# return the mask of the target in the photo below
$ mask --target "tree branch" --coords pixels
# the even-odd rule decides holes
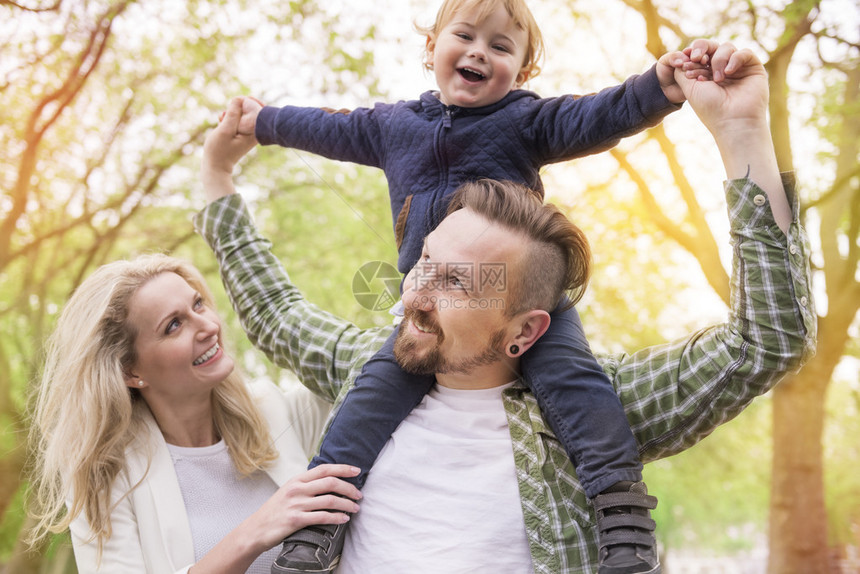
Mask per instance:
[[[860,96],[860,69],[855,68],[845,77],[842,99],[846,117],[838,125],[835,141],[838,151],[836,158],[836,181],[831,189],[830,200],[819,209],[821,221],[820,235],[824,259],[826,263],[825,274],[827,291],[830,297],[844,297],[848,286],[856,283],[859,253],[857,243],[860,238],[860,208],[857,204],[860,193],[854,175],[859,170],[856,161],[860,147],[860,118],[850,112]],[[848,243],[847,252],[840,251],[840,242],[843,234],[847,234]]]
[[[9,262],[8,256],[12,238],[19,220],[25,211],[30,189],[30,182],[35,170],[39,145],[46,132],[56,121],[81,90],[100,61],[109,40],[114,18],[123,12],[132,0],[127,0],[119,4],[109,7],[99,19],[95,28],[91,31],[87,44],[77,57],[76,62],[60,87],[39,102],[29,116],[24,133],[25,149],[22,155],[15,184],[11,194],[12,206],[0,226],[0,270],[4,269]],[[43,120],[42,116],[51,105],[55,105],[53,112]]]
[[[49,231],[39,235],[25,245],[11,253],[7,257],[7,263],[21,257],[27,257],[38,249],[41,244],[55,238],[64,236],[74,229],[89,225],[97,214],[113,210],[121,210],[124,205],[136,191],[141,190],[140,199],[150,195],[157,189],[163,174],[180,160],[187,155],[184,150],[189,148],[189,144],[199,143],[206,132],[211,126],[208,121],[200,125],[184,140],[176,145],[173,151],[164,158],[160,163],[153,165],[142,165],[133,181],[127,183],[124,191],[109,201],[102,203],[94,211],[87,210],[79,216],[71,220],[64,225],[52,226]],[[121,223],[141,205],[139,200],[131,208],[127,215],[122,216]],[[96,229],[92,230],[97,237],[96,242],[101,237]],[[86,186],[85,178],[81,184]]]
[[[823,194],[813,200],[807,200],[800,209],[801,217],[805,219],[807,210],[815,208],[820,208],[834,199],[843,186],[848,185],[851,179],[860,176],[860,165],[855,165],[853,171],[843,175],[833,182],[830,188]]]
[[[60,8],[63,0],[56,0],[53,5],[41,8],[37,7],[35,8],[31,8],[24,6],[17,2],[10,0],[0,0],[0,6],[9,6],[27,12],[38,13],[56,11]]]
[[[678,37],[682,47],[689,45],[692,40],[676,23],[665,18],[659,15],[651,0],[622,0],[624,4],[636,11],[645,18],[647,35],[646,48],[656,58],[658,58],[667,52],[663,43],[659,35],[659,29],[662,28],[669,30]]]
[[[775,49],[771,52],[765,66],[769,76],[770,94],[769,106],[771,131],[778,163],[780,171],[792,171],[794,166],[790,135],[789,120],[787,72],[795,50],[801,39],[809,33],[817,11],[817,1],[794,2],[785,8],[786,13],[791,11],[795,14],[785,14],[785,29]],[[799,10],[806,7],[805,13]]]
[[[686,220],[691,224],[696,234],[690,236],[694,248],[689,252],[696,257],[705,275],[708,282],[728,306],[729,300],[729,279],[720,259],[719,250],[693,187],[686,175],[677,156],[677,151],[675,146],[666,135],[664,127],[660,124],[648,132],[649,136],[657,141],[666,158],[675,183],[688,209]]]

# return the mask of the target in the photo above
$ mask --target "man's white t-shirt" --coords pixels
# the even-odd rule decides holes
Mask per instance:
[[[350,522],[338,574],[433,573],[533,573],[517,480],[510,434],[501,394],[511,384],[486,390],[455,390],[437,385],[399,426],[381,452],[369,474],[362,492],[361,509]]]

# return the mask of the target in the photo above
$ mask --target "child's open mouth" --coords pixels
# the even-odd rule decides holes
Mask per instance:
[[[470,82],[478,82],[485,79],[485,75],[477,71],[470,68],[462,68],[458,70],[458,71],[462,77],[466,80]]]

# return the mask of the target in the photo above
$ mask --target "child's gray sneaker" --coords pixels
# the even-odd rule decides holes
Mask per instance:
[[[647,486],[642,482],[623,481],[616,484],[595,497],[593,501],[596,514],[599,539],[599,559],[598,574],[660,574],[661,570],[654,532],[656,524],[650,517],[650,510],[657,506],[657,498],[647,495]]]
[[[270,574],[329,573],[335,569],[339,562],[343,546],[348,523],[333,525],[315,525],[298,530],[284,540],[283,547],[278,557],[272,565]]]

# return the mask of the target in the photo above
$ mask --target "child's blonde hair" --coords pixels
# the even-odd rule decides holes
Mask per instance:
[[[527,32],[528,40],[524,59],[517,78],[517,82],[519,86],[540,73],[540,63],[543,57],[544,49],[542,34],[532,14],[524,0],[445,0],[437,13],[435,21],[432,26],[422,26],[416,23],[415,27],[418,32],[430,38],[434,38],[452,19],[455,14],[460,11],[478,10],[478,22],[481,22],[500,6],[504,7],[516,26]],[[432,69],[425,49],[424,66],[428,71]]]

